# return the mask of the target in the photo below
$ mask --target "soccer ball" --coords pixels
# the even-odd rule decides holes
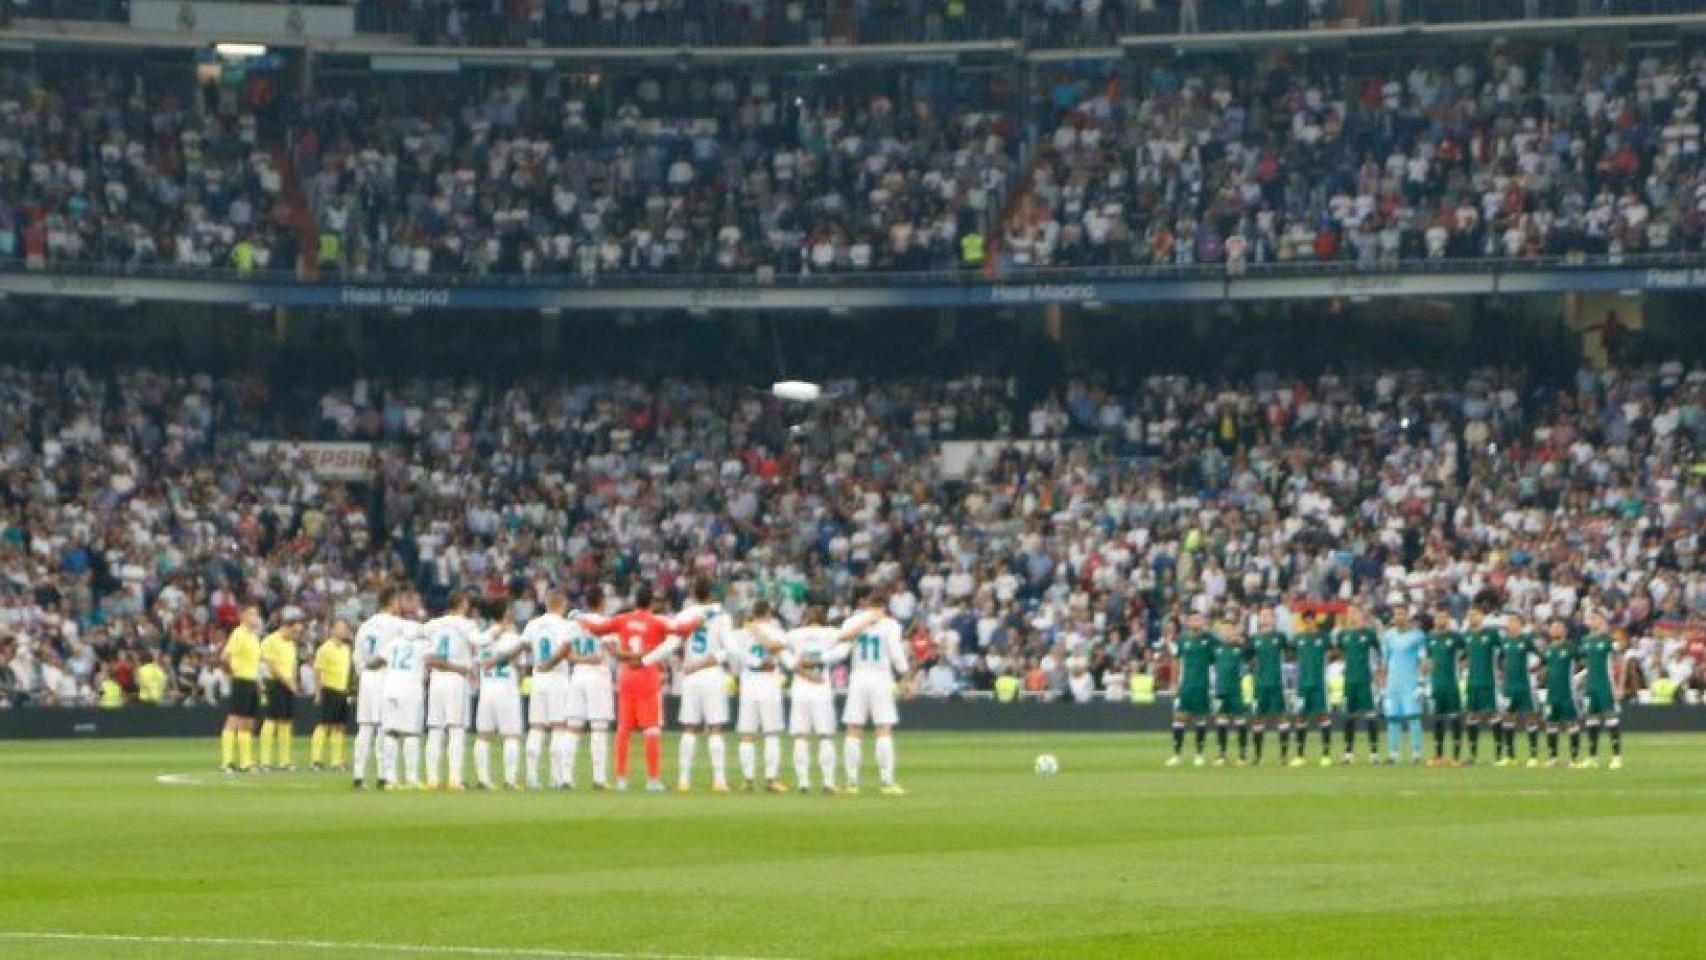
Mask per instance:
[[[1059,765],[1057,760],[1052,754],[1042,754],[1037,757],[1034,762],[1035,773],[1040,776],[1049,777],[1056,775],[1059,771]]]

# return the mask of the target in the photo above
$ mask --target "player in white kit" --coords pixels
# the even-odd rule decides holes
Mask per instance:
[[[525,750],[525,778],[528,789],[539,789],[539,760],[549,740],[548,783],[555,788],[567,788],[569,671],[568,655],[569,645],[584,632],[566,616],[566,598],[560,590],[553,590],[545,597],[546,612],[531,620],[522,633],[534,665],[528,709],[528,731]]]
[[[815,742],[822,788],[825,793],[837,793],[835,772],[836,758],[834,738],[837,731],[833,694],[827,673],[829,666],[846,656],[848,642],[877,618],[868,612],[855,616],[840,628],[824,625],[824,609],[815,605],[806,611],[805,624],[786,633],[782,663],[791,671],[789,733],[792,740],[796,787],[803,794],[811,789],[811,754]]]
[[[429,643],[427,704],[426,787],[430,790],[439,788],[439,765],[447,745],[446,786],[452,792],[463,790],[463,769],[477,647],[482,639],[479,625],[472,619],[473,598],[465,593],[454,596],[446,614],[426,623],[422,632]]]
[[[780,782],[780,735],[783,729],[783,709],[778,657],[785,647],[783,633],[767,600],[759,599],[753,603],[747,619],[741,628],[731,633],[728,642],[740,671],[737,725],[739,763],[744,781],[743,791],[754,792],[757,776],[757,736],[764,736],[764,774],[771,792],[787,792]]]
[[[380,591],[378,599],[379,610],[365,621],[358,630],[352,652],[352,661],[358,673],[357,694],[357,736],[354,744],[352,774],[354,788],[363,788],[379,737],[383,718],[385,663],[383,652],[398,631],[413,630],[415,625],[401,615],[408,601],[407,590],[395,587],[386,587]],[[391,771],[381,766],[378,772],[381,784],[389,783]],[[382,747],[378,752],[383,756],[386,752]]]
[[[403,618],[400,625],[384,646],[381,653],[385,663],[381,727],[384,737],[381,747],[381,784],[396,785],[394,777],[397,751],[402,750],[404,772],[403,785],[410,789],[420,789],[420,748],[424,717],[424,691],[430,647],[419,623],[410,618]],[[416,601],[411,592],[409,602],[410,613]]]
[[[679,747],[677,792],[687,792],[691,789],[692,771],[699,733],[704,731],[713,775],[712,793],[728,793],[725,744],[723,730],[728,722],[728,675],[723,666],[730,660],[729,639],[732,629],[731,618],[714,599],[711,581],[702,577],[695,582],[694,602],[681,612],[679,620],[699,623],[683,644],[680,720],[683,730]]]
[[[502,739],[504,784],[507,789],[517,789],[520,761],[522,728],[521,701],[517,678],[518,662],[527,650],[521,635],[510,622],[507,604],[501,604],[496,610],[478,654],[480,669],[475,725],[474,763],[478,787],[491,790],[490,750],[493,737]]]
[[[580,740],[585,734],[588,738],[592,785],[595,790],[608,790],[609,729],[615,718],[615,691],[612,678],[613,666],[612,649],[618,638],[596,636],[584,627],[588,623],[601,623],[603,619],[594,612],[603,607],[603,589],[594,584],[586,592],[587,610],[575,610],[567,618],[574,628],[572,638],[558,649],[553,658],[569,670],[565,716],[563,785],[572,790],[577,784],[576,772]]]
[[[901,795],[905,793],[895,779],[895,751],[892,734],[899,720],[894,691],[896,679],[908,672],[908,660],[899,623],[886,614],[884,600],[879,592],[866,588],[860,590],[859,601],[862,615],[877,614],[847,644],[846,652],[852,663],[842,720],[846,730],[844,761],[847,789],[851,792],[858,792],[862,752],[861,736],[867,721],[875,728],[876,752],[881,790],[886,795]],[[857,615],[846,622],[851,627],[861,616]]]

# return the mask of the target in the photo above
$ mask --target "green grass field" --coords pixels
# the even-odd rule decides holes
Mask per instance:
[[[1706,946],[1706,737],[1632,735],[1624,771],[1369,768],[1164,769],[1160,735],[913,735],[899,741],[905,798],[794,796],[353,793],[341,776],[301,773],[227,779],[210,772],[218,750],[212,740],[0,743],[0,956],[33,958],[338,956],[731,957],[1237,957],[1700,957]],[[1034,776],[1032,757],[1046,750],[1061,758],[1060,777]]]

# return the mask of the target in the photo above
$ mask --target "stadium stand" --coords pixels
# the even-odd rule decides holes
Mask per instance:
[[[732,604],[767,595],[793,620],[809,597],[842,606],[860,575],[877,572],[905,584],[891,606],[926,664],[922,692],[991,691],[999,675],[1018,676],[1037,694],[1077,693],[1123,697],[1177,628],[1178,604],[1269,598],[1305,604],[1377,600],[1395,591],[1460,609],[1489,588],[1524,615],[1570,612],[1587,600],[1609,610],[1631,639],[1634,685],[1706,691],[1700,620],[1706,615],[1706,492],[1687,478],[1706,440],[1706,368],[1667,364],[1580,371],[1572,384],[1552,388],[1500,369],[1449,378],[1402,370],[1219,382],[1157,375],[1120,390],[1081,380],[1024,403],[1003,378],[837,384],[841,405],[797,435],[776,403],[734,388],[676,380],[660,388],[614,379],[496,382],[358,379],[319,394],[272,395],[261,378],[9,366],[0,371],[0,434],[5,437],[0,555],[6,702],[89,703],[100,671],[132,675],[140,662],[164,653],[185,699],[215,699],[225,682],[210,657],[246,600],[351,620],[367,607],[380,576],[409,576],[430,599],[463,587],[537,603],[550,582],[625,590],[644,579],[676,592],[701,571],[728,582]],[[364,482],[317,474],[291,447],[251,447],[252,438],[281,436],[374,444],[374,469]],[[940,456],[949,440],[992,440],[954,466]]]

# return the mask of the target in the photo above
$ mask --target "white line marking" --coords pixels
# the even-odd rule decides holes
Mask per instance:
[[[52,942],[111,943],[222,947],[251,947],[348,952],[373,952],[435,956],[514,957],[543,958],[547,960],[786,960],[786,958],[762,958],[737,956],[579,951],[538,948],[509,948],[466,946],[443,946],[312,940],[194,936],[97,934],[56,931],[0,931],[0,940]]]

